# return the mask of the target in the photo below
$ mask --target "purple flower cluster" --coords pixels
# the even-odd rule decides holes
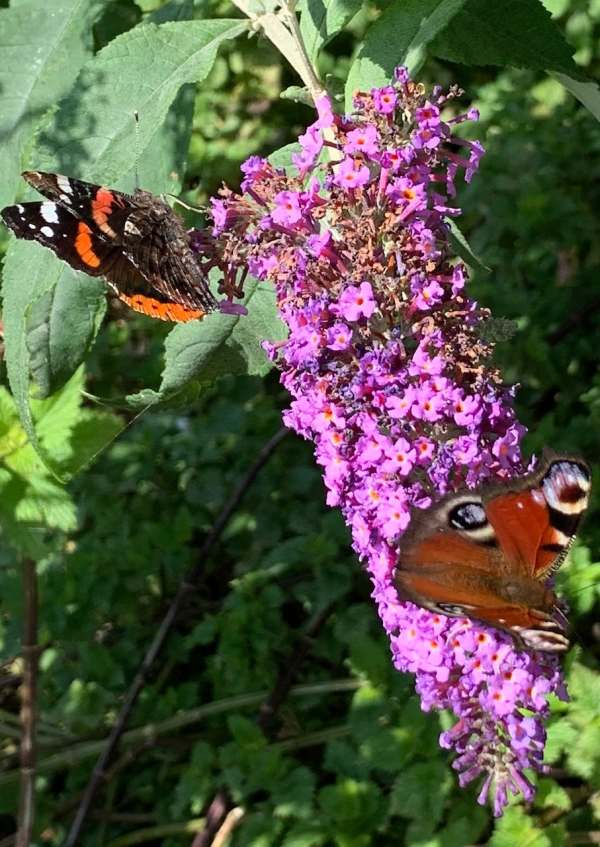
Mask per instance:
[[[352,534],[353,545],[371,575],[375,602],[389,639],[396,668],[414,674],[423,709],[451,709],[459,720],[440,740],[459,754],[454,763],[463,785],[483,774],[480,802],[492,795],[496,814],[500,814],[511,791],[530,799],[534,790],[523,773],[528,767],[541,771],[548,692],[565,696],[556,658],[518,651],[508,636],[466,619],[448,618],[398,601],[392,577],[412,510],[425,508],[447,491],[523,472],[519,446],[524,429],[515,419],[511,396],[490,361],[491,347],[482,329],[489,315],[464,295],[467,268],[451,256],[447,218],[460,214],[452,202],[459,170],[469,182],[484,150],[480,144],[456,136],[453,127],[477,113],[456,114],[454,100],[461,91],[434,89],[429,98],[401,67],[391,85],[356,95],[353,115],[336,116],[327,97],[318,102],[318,120],[300,136],[293,175],[255,156],[243,165],[242,195],[224,189],[212,202],[213,232],[224,274],[223,290],[231,296],[239,290],[245,271],[275,285],[280,313],[290,332],[286,342],[265,347],[281,371],[281,380],[294,399],[284,414],[285,424],[314,442],[316,459],[323,469],[328,505],[340,507]]]

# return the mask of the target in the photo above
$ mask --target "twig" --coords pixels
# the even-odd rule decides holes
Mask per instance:
[[[267,691],[238,695],[214,701],[184,712],[180,712],[164,721],[148,724],[126,731],[121,738],[120,746],[131,745],[139,745],[137,752],[151,746],[164,735],[175,732],[211,717],[240,709],[256,708],[269,697]],[[38,774],[48,774],[67,768],[73,768],[88,759],[99,755],[105,747],[106,740],[95,740],[82,742],[61,752],[52,754],[38,760],[36,769]],[[330,680],[326,682],[295,686],[289,692],[290,697],[310,697],[354,691],[362,686],[361,680],[348,678]],[[15,784],[19,775],[19,771],[5,771],[0,774],[0,790]],[[111,765],[110,775],[115,765]]]
[[[33,831],[35,804],[35,780],[36,746],[35,742],[37,701],[37,676],[39,656],[37,641],[37,578],[36,563],[27,557],[22,564],[24,595],[24,627],[22,649],[24,666],[21,690],[21,714],[22,736],[20,748],[20,767],[21,775],[16,847],[29,847]]]
[[[281,441],[288,433],[287,428],[281,428],[262,448],[256,460],[246,475],[238,485],[218,517],[206,538],[198,554],[198,562],[183,579],[147,652],[128,692],[102,753],[99,757],[85,790],[64,847],[75,847],[96,793],[105,776],[106,770],[119,742],[134,706],[145,684],[150,671],[167,638],[170,633],[185,599],[197,588],[197,584],[206,571],[205,558],[222,533],[232,514],[238,506],[246,492]]]
[[[299,30],[293,3],[289,0],[283,0],[280,13],[266,12],[258,15],[254,10],[256,4],[248,0],[233,0],[234,5],[238,7],[251,21],[255,28],[261,28],[267,37],[288,61],[306,86],[315,104],[327,91],[318,78],[306,52]]]
[[[232,806],[228,792],[224,789],[220,789],[211,802],[207,810],[204,825],[195,837],[192,843],[192,847],[211,847],[218,833],[223,826]]]
[[[273,733],[273,719],[277,710],[290,693],[294,678],[312,646],[312,642],[330,615],[334,604],[330,603],[316,614],[309,623],[288,660],[281,665],[275,685],[259,709],[257,724],[267,738],[271,738]],[[205,827],[199,832],[192,843],[192,847],[217,847],[217,838],[229,815],[233,810],[233,805],[226,790],[220,789],[214,797],[207,810]]]
[[[233,831],[245,814],[245,810],[241,807],[234,807],[227,815],[221,827],[217,833],[212,843],[211,847],[225,847]]]

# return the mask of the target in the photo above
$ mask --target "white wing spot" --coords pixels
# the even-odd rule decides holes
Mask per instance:
[[[126,233],[133,235],[141,235],[141,233],[137,226],[128,218],[125,224],[124,229]]]
[[[40,232],[44,235],[49,238],[53,237],[54,233],[54,232],[51,227],[46,226],[42,226],[40,230]]]
[[[22,215],[24,211],[24,206],[20,204],[17,204],[16,209],[17,207],[18,212]]]
[[[43,202],[40,208],[41,215],[46,222],[51,223],[58,223],[59,220],[56,209],[56,204],[52,202]]]
[[[69,180],[66,176],[62,175],[56,175],[57,184],[61,192],[65,194],[72,194],[73,190]],[[61,199],[68,199],[61,196]]]
[[[30,223],[28,225],[31,230],[36,230],[37,228],[36,224]]]

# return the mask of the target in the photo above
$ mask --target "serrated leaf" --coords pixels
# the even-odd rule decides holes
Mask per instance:
[[[0,138],[2,142],[2,155],[0,159],[0,207],[12,202],[19,187],[19,174],[22,169],[24,149],[48,108],[54,105],[69,89],[92,48],[91,24],[106,3],[87,0],[55,0],[49,5],[47,0],[30,0],[12,8],[0,10]],[[32,25],[37,21],[44,25]]]
[[[567,752],[567,760],[570,771],[588,781],[598,772],[600,763],[600,726],[595,722],[590,725],[579,726],[579,732]]]
[[[466,0],[395,0],[370,27],[349,71],[346,87],[346,109],[351,110],[353,93],[358,90],[368,90],[372,87],[387,84],[391,78],[395,67],[401,64],[407,65],[413,73],[424,59],[424,49],[459,13]]]
[[[582,79],[582,73],[572,59],[572,51],[549,13],[538,0],[495,0],[494,4],[486,0],[467,0],[463,8],[429,46],[431,53],[446,60],[474,65],[492,65],[521,67],[565,74],[576,79]]]
[[[60,468],[65,477],[70,478],[74,476],[83,469],[101,453],[117,436],[126,426],[116,415],[106,412],[93,411],[82,409],[71,433],[70,444],[70,455],[65,463]]]
[[[536,827],[534,820],[526,814],[520,806],[512,806],[505,810],[503,817],[497,822],[494,834],[488,843],[490,847],[515,847],[521,845],[528,847],[552,847],[551,841],[544,831]]]
[[[544,808],[548,808],[552,807],[567,811],[572,808],[572,801],[567,791],[552,779],[544,778],[540,778],[538,782],[535,802],[537,807]]]
[[[598,674],[578,663],[573,665],[568,678],[569,689],[574,702],[572,711],[580,714],[584,723],[600,715],[600,680]]]
[[[127,399],[135,406],[164,401],[190,386],[193,381],[211,382],[226,374],[240,374],[263,375],[270,370],[271,365],[261,345],[263,340],[277,341],[285,338],[285,328],[277,313],[274,290],[270,285],[248,278],[245,284],[247,294],[244,303],[248,309],[248,316],[235,316],[218,313],[210,315],[202,321],[195,321],[176,326],[167,338],[165,345],[165,365],[159,390],[151,395],[147,389]]]
[[[550,724],[547,731],[547,740],[544,755],[545,762],[550,763],[557,761],[560,757],[574,742],[577,735],[577,731],[567,719],[561,717]]]
[[[452,787],[452,779],[447,767],[443,762],[432,760],[413,765],[400,773],[393,786],[390,801],[390,812],[415,820],[425,820],[432,828],[440,820],[444,807],[445,799]]]
[[[321,48],[342,29],[361,8],[362,4],[361,0],[304,0],[300,21],[300,28],[304,43],[310,60],[314,63]]]
[[[80,368],[62,388],[51,397],[43,400],[31,399],[31,409],[35,423],[37,436],[44,455],[50,458],[55,465],[59,465],[67,459],[71,452],[69,442],[72,430],[80,415],[81,393],[84,379],[83,368]]]
[[[245,21],[224,19],[164,23],[160,27],[147,22],[117,37],[84,66],[76,85],[61,104],[44,136],[40,151],[41,168],[56,169],[57,165],[65,172],[118,186],[121,179],[126,190],[132,188],[132,180],[125,177],[132,175],[137,154],[142,161],[144,152],[153,142],[156,131],[164,122],[169,108],[182,85],[203,80],[211,69],[219,46],[225,40],[236,37],[248,28]],[[134,125],[134,111],[140,115],[137,133]]]
[[[60,485],[48,478],[33,476],[29,480],[27,493],[20,500],[15,509],[15,518],[19,523],[45,526],[54,529],[59,529],[65,532],[74,530],[77,525],[77,514],[75,506],[67,491]]]

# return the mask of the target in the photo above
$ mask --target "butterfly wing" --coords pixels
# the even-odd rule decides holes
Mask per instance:
[[[25,203],[7,207],[2,210],[1,215],[5,223],[19,238],[36,241],[50,249],[60,258],[77,270],[83,271],[92,276],[104,276],[116,260],[119,250],[81,220],[77,218],[59,204],[51,201]]]
[[[187,243],[187,236],[179,219],[166,204],[149,193],[139,191],[133,196],[62,175],[33,171],[23,173],[24,178],[49,200],[43,203],[26,203],[4,208],[2,218],[18,237],[37,241],[75,268],[91,275],[104,277],[120,299],[133,309],[155,318],[179,322],[202,318],[217,307],[204,275]]]
[[[588,501],[590,485],[589,468],[580,460],[557,457],[547,459],[539,471],[503,487],[482,487],[479,492],[467,492],[451,495],[418,517],[404,539],[395,578],[399,596],[439,613],[471,617],[507,631],[520,642],[534,649],[556,651],[568,649],[568,640],[564,634],[565,623],[554,592],[544,586],[542,579],[563,560]]]
[[[527,575],[539,580],[544,579],[562,564],[572,543],[588,504],[591,485],[591,477],[588,465],[579,458],[555,457],[547,453],[541,470],[522,478],[517,487],[498,489],[489,489],[484,495],[486,513],[499,544],[507,559],[524,570]]]
[[[139,191],[132,198],[124,228],[125,236],[122,249],[132,263],[143,272],[151,288],[169,302],[190,310],[206,313],[214,310],[218,306],[208,286],[206,276],[189,246],[189,238],[180,218],[172,211],[168,205],[147,192]]]

